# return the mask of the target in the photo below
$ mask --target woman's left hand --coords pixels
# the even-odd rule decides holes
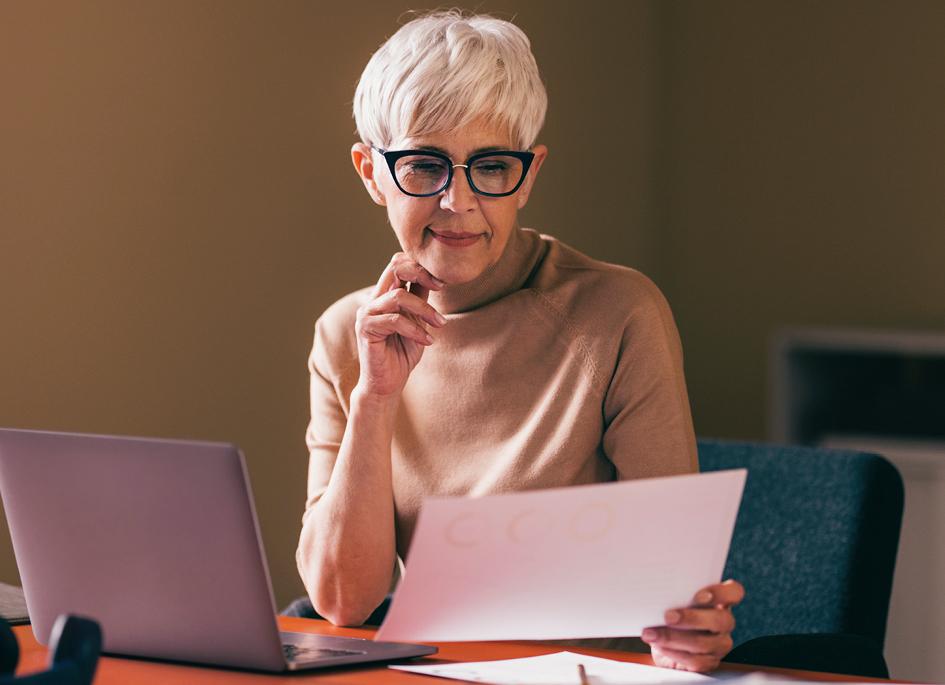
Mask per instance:
[[[647,628],[642,633],[642,640],[650,645],[653,661],[658,666],[690,671],[707,672],[717,668],[722,658],[731,650],[733,645],[731,633],[736,625],[731,609],[744,598],[744,588],[738,581],[728,580],[722,583],[706,587],[699,591],[689,607],[668,610],[664,617],[667,625]]]

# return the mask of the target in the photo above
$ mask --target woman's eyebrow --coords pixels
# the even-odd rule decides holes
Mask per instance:
[[[496,146],[489,146],[485,147],[479,148],[473,151],[472,154],[477,154],[489,152],[493,152],[510,149],[506,147]]]
[[[500,146],[489,146],[478,148],[472,151],[469,156],[478,154],[503,150],[507,150],[508,148]],[[418,145],[416,149],[426,151],[436,152],[443,155],[450,157],[449,152],[439,147],[431,145]]]
[[[447,151],[437,146],[419,144],[415,146],[414,145],[414,149],[425,151],[435,152],[443,155],[448,157],[449,155]]]

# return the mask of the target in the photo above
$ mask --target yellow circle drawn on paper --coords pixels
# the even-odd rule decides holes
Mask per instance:
[[[536,516],[539,512],[534,509],[527,509],[518,513],[511,518],[507,525],[507,535],[510,541],[516,544],[525,544],[533,541],[542,533],[546,530],[549,524]],[[528,526],[527,520],[538,520],[538,526]]]
[[[615,515],[610,503],[594,503],[586,505],[577,511],[572,517],[568,527],[571,536],[576,540],[592,542],[603,538],[613,527],[615,520]]]
[[[446,542],[456,547],[469,548],[479,545],[485,532],[486,524],[481,515],[470,513],[464,513],[457,516],[445,527],[444,534]]]

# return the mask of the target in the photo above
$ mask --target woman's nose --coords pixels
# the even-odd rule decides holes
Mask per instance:
[[[474,210],[478,203],[478,199],[469,184],[468,179],[465,173],[465,169],[458,164],[449,187],[443,193],[441,197],[441,208],[457,213],[466,212]]]

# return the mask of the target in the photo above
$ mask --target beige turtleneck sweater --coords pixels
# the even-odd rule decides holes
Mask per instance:
[[[429,302],[449,320],[411,374],[403,392],[391,449],[398,554],[405,558],[423,498],[429,495],[474,495],[696,472],[696,447],[684,379],[681,348],[673,318],[664,298],[651,281],[633,269],[596,261],[553,239],[524,228],[514,231],[500,260],[473,282],[431,293]],[[345,429],[350,397],[360,375],[354,324],[357,308],[368,301],[373,288],[364,288],[337,301],[318,319],[309,364],[311,375],[311,421],[305,438],[310,454],[306,514],[314,508],[327,486]]]

